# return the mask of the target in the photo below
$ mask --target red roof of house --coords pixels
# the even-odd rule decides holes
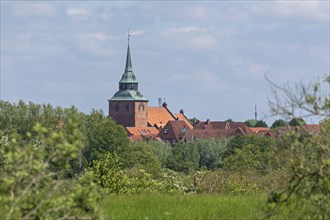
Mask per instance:
[[[198,139],[202,139],[202,140],[206,139],[210,139],[215,138],[213,139],[224,137],[236,136],[237,135],[244,134],[243,130],[241,128],[238,128],[234,129],[197,129],[189,130],[186,134],[184,138],[184,139],[188,141]]]
[[[203,122],[201,122],[195,125],[194,124],[194,129],[204,129],[208,130],[215,129],[215,130],[222,129],[236,129],[241,128],[245,135],[246,134],[254,134],[254,132],[243,122],[234,122],[216,121],[212,121],[214,122],[207,120],[209,121]]]
[[[159,130],[154,127],[126,127],[126,129],[128,133],[129,136],[138,135],[158,135],[159,131]]]
[[[320,132],[320,124],[306,124],[302,126],[302,130],[303,129],[309,133],[315,134]]]
[[[158,137],[159,137],[163,140],[173,142],[178,142],[182,140],[184,136],[190,129],[188,125],[187,125],[185,121],[177,120],[171,120],[173,121],[169,121],[160,131]]]
[[[174,114],[177,119],[183,121],[188,125],[190,129],[193,129],[194,128],[192,124],[189,120],[184,114],[178,113],[179,114]]]
[[[167,123],[168,121],[177,119],[175,117],[167,108],[163,107],[149,107],[148,110],[148,121],[149,125],[153,127],[156,126],[157,128],[164,127]]]
[[[253,132],[257,134],[261,131],[267,131],[271,130],[267,127],[250,127],[250,128]]]

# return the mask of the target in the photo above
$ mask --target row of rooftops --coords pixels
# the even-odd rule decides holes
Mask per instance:
[[[281,128],[276,131],[270,131],[270,129],[266,127],[262,127],[250,128],[243,122],[212,121],[208,120],[204,122],[199,122],[193,125],[185,115],[182,109],[179,114],[174,114],[168,109],[166,104],[163,104],[163,107],[149,107],[148,116],[148,127],[126,127],[126,130],[130,139],[134,141],[140,141],[149,139],[174,143],[182,141],[190,141],[200,139],[200,140],[211,139],[215,139],[223,137],[230,137],[238,135],[255,135],[275,138],[277,136],[288,132],[289,131],[296,131],[299,129],[311,133],[318,133],[321,127],[317,124],[307,124],[299,128],[290,126]]]

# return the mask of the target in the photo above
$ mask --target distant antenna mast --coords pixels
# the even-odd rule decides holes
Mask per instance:
[[[255,105],[255,114],[254,112],[255,116],[255,120],[257,121],[257,105]]]
[[[159,107],[162,107],[162,98],[158,98],[158,101]]]

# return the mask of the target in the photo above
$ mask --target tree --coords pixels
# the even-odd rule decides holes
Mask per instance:
[[[187,173],[197,170],[199,166],[199,160],[200,158],[196,144],[193,142],[180,142],[172,147],[172,152],[167,164],[167,167],[176,171]]]
[[[261,120],[257,121],[257,123],[255,125],[255,127],[268,127],[267,123],[265,121]]]
[[[319,134],[313,135],[302,133],[290,133],[286,136],[278,143],[276,153],[273,155],[279,160],[286,161],[288,164],[287,168],[289,175],[288,181],[285,187],[278,189],[270,194],[268,201],[268,215],[272,216],[276,215],[277,211],[284,208],[289,209],[293,216],[306,219],[328,219],[330,215],[330,116],[330,97],[320,89],[322,82],[311,83],[306,85],[301,83],[295,85],[295,89],[292,89],[287,86],[281,87],[271,82],[273,89],[273,99],[269,102],[273,115],[278,115],[290,118],[298,118],[310,116],[325,117],[321,124],[321,129]],[[330,83],[330,75],[325,78],[324,83]],[[297,111],[303,115],[296,115]]]
[[[66,126],[70,132],[66,133],[45,128],[39,124],[35,124],[33,131],[25,135],[31,139],[28,143],[18,134],[14,134],[7,139],[0,140],[0,158],[2,158],[1,168],[2,172],[0,178],[1,203],[3,219],[69,219],[77,218],[86,219],[86,218],[93,219],[99,218],[100,214],[97,205],[99,196],[92,181],[87,178],[83,178],[66,181],[63,177],[62,173],[70,169],[70,160],[76,158],[79,150],[82,146],[81,139],[81,134],[75,122],[69,122]]]
[[[257,122],[257,120],[251,119],[247,120],[244,122],[248,127],[255,127],[255,126]]]
[[[293,118],[289,123],[290,126],[302,126],[306,124],[304,120],[301,118]]]
[[[282,119],[277,119],[279,120],[274,121],[272,125],[271,126],[272,129],[279,127],[284,127],[288,125],[289,124]]]
[[[91,164],[93,160],[98,160],[104,154],[109,152],[113,154],[117,154],[121,158],[125,158],[124,154],[129,154],[131,149],[130,150],[129,139],[127,138],[127,134],[123,127],[118,125],[111,119],[103,115],[102,111],[93,110],[90,114],[85,116],[84,125],[85,132],[86,138],[85,148],[83,150],[83,154],[86,159],[88,164]],[[126,161],[121,161],[124,163]]]

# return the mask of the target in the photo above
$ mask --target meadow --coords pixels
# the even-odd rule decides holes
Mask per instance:
[[[183,195],[151,194],[145,194],[143,195],[110,195],[104,198],[101,209],[102,208],[105,219],[167,219],[171,220],[178,219],[263,219],[264,215],[264,207],[266,199],[266,196],[235,196],[212,194],[187,194]]]

